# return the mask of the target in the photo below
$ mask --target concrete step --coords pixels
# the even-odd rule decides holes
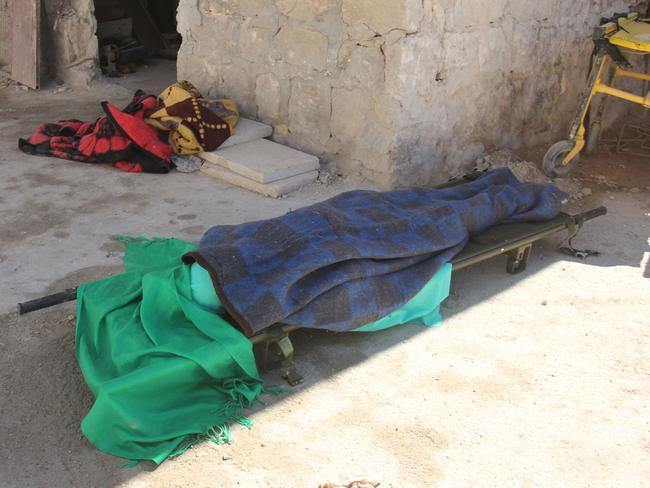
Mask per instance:
[[[229,147],[253,141],[258,139],[262,139],[271,136],[273,132],[272,126],[252,120],[244,118],[240,118],[235,128],[235,133],[225,141],[218,149],[219,150]]]
[[[317,157],[265,139],[260,139],[245,143],[208,153],[202,153],[198,155],[209,163],[223,167],[233,172],[246,177],[259,183],[267,183],[313,171],[319,169],[319,161]]]
[[[295,176],[290,177],[277,180],[270,183],[261,183],[248,178],[239,174],[233,172],[228,169],[218,165],[210,164],[204,164],[200,171],[210,176],[217,178],[232,184],[270,197],[277,198],[285,194],[289,193],[315,181],[318,175],[318,171],[312,171]]]

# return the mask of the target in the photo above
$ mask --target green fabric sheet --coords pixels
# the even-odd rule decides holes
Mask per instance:
[[[432,327],[442,322],[442,318],[440,314],[440,305],[449,296],[452,267],[452,263],[444,263],[431,280],[423,287],[421,291],[401,308],[378,320],[372,323],[353,330],[356,332],[372,332],[386,329],[397,325],[408,324],[423,325],[428,327]]]
[[[188,267],[180,263],[180,257],[196,246],[175,239],[147,240],[128,240],[124,261],[126,273],[81,286],[78,292],[76,340],[76,355],[85,379],[96,400],[80,427],[90,442],[102,451],[131,460],[149,460],[160,463],[170,456],[180,453],[199,438],[209,438],[217,442],[228,440],[227,422],[234,420],[246,424],[246,420],[238,416],[239,410],[255,401],[263,390],[263,383],[258,374],[250,340],[218,315],[195,304],[192,300]]]
[[[440,305],[449,295],[452,267],[451,263],[445,263],[432,279],[423,287],[421,291],[401,308],[374,322],[353,330],[355,332],[373,332],[404,324],[415,324],[431,327],[441,322],[442,318],[439,311]],[[192,296],[194,301],[205,308],[217,312],[221,311],[222,307],[213,285],[209,273],[197,263],[193,263],[190,271]]]
[[[217,314],[221,308],[208,273],[197,264],[187,266],[181,263],[180,257],[197,246],[175,239],[123,239],[126,244],[124,263],[126,273],[83,285],[78,289],[76,341],[77,358],[85,379],[95,397],[95,403],[82,422],[82,431],[91,443],[102,451],[135,461],[150,460],[159,464],[168,457],[181,453],[197,440],[207,438],[219,443],[230,440],[228,422],[235,421],[250,426],[249,420],[239,416],[241,409],[254,403],[265,388],[257,370],[250,340]],[[367,333],[405,323],[415,323],[430,326],[440,322],[439,305],[448,295],[452,265],[446,264],[418,295],[401,308],[380,320],[355,330]]]

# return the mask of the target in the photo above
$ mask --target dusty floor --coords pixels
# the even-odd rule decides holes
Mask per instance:
[[[514,277],[505,273],[501,257],[453,275],[453,293],[444,306],[445,324],[432,330],[409,326],[370,335],[296,332],[297,363],[307,382],[251,413],[256,425],[251,431],[235,428],[235,444],[226,447],[204,443],[153,471],[119,468],[120,461],[93,448],[81,435],[79,425],[92,400],[73,358],[73,303],[22,317],[15,315],[15,303],[120,270],[120,246],[110,239],[115,235],[173,236],[196,241],[208,225],[274,216],[364,183],[340,182],[332,186],[312,186],[281,200],[265,199],[197,174],[135,175],[53,159],[28,157],[16,150],[17,137],[28,135],[40,121],[74,116],[87,119],[99,113],[98,101],[107,98],[122,103],[135,85],[148,82],[147,89],[161,88],[168,82],[156,67],[120,82],[126,88],[99,86],[89,93],[55,92],[27,93],[8,86],[0,95],[0,312],[0,486],[159,487],[317,487],[319,483],[365,477],[381,481],[381,487],[483,486],[643,486],[650,478],[650,271],[648,267],[650,227],[650,181],[639,182],[650,170],[610,188],[595,181],[589,184],[594,194],[581,201],[578,210],[605,204],[611,213],[589,224],[574,244],[602,251],[602,256],[582,262],[555,252],[556,238],[536,246],[527,273]],[[589,175],[588,160],[578,175]],[[620,164],[616,156],[607,156],[612,165]]]

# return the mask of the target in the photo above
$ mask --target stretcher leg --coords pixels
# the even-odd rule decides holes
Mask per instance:
[[[526,269],[532,248],[532,243],[519,247],[507,253],[507,272],[511,274],[517,274],[522,272]]]
[[[291,386],[295,386],[303,382],[303,378],[297,370],[294,363],[294,349],[288,333],[297,328],[291,327],[274,326],[250,338],[254,344],[261,344],[261,355],[259,363],[260,369],[264,372],[268,371],[269,365],[269,352],[272,348],[275,354],[281,357],[281,375]]]

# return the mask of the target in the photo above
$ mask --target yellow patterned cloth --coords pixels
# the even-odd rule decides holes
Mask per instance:
[[[177,154],[188,155],[204,151],[213,151],[232,135],[239,118],[239,112],[236,103],[229,99],[206,99],[189,81],[180,81],[166,88],[158,97],[159,106],[155,111],[148,115],[145,121],[157,129],[169,132],[169,142]]]

